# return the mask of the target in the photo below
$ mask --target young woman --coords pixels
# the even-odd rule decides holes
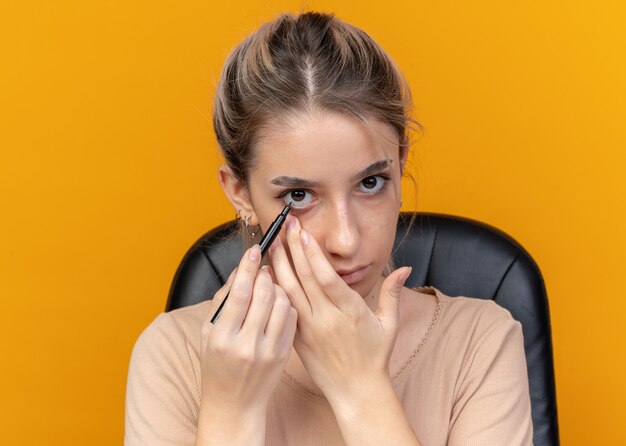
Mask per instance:
[[[293,204],[284,229],[269,250],[269,266],[262,266],[259,245],[250,246],[225,286],[210,301],[159,315],[137,340],[130,363],[126,407],[126,445],[394,445],[525,445],[533,443],[526,365],[520,324],[494,302],[464,297],[449,298],[433,287],[410,289],[403,287],[410,268],[393,269],[390,258],[401,201],[401,178],[408,151],[410,92],[390,58],[366,33],[327,14],[307,13],[296,16],[286,14],[264,25],[234,50],[226,62],[215,100],[214,127],[226,163],[219,171],[220,184],[249,231],[266,229],[287,203]],[[229,290],[229,296],[219,319],[213,324],[209,321]]]

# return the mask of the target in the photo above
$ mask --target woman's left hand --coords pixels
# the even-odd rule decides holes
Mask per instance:
[[[331,266],[315,239],[301,227],[297,218],[290,216],[287,225],[287,241],[293,263],[293,269],[282,243],[277,239],[271,251],[272,264],[277,281],[287,294],[298,314],[297,332],[294,342],[294,347],[312,378],[332,404],[332,400],[347,398],[369,390],[377,380],[389,381],[389,363],[398,330],[398,318],[399,298],[404,283],[411,271],[408,267],[398,269],[389,275],[381,285],[377,310],[372,312],[360,294],[349,287]]]

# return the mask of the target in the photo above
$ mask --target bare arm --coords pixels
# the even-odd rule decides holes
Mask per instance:
[[[269,270],[265,268],[258,270],[261,259],[260,247],[256,245],[245,253],[234,276],[227,300],[220,317],[214,324],[207,320],[203,327],[201,408],[199,416],[196,446],[230,445],[265,445],[265,436],[268,401],[280,379],[285,364],[292,347],[296,326],[296,314],[283,290],[273,283]],[[224,295],[228,285],[219,292]],[[215,308],[222,299],[221,295],[215,304]]]
[[[348,445],[415,446],[420,444],[392,387],[389,375],[389,359],[396,339],[398,323],[398,298],[411,269],[402,268],[391,273],[381,285],[378,310],[373,313],[358,293],[350,288],[336,273],[313,237],[300,228],[298,220],[290,216],[287,225],[287,241],[293,264],[293,270],[283,246],[278,242],[272,252],[272,260],[276,277],[298,312],[298,329],[294,342],[294,346],[308,372],[327,398],[333,410],[344,439]]]
[[[375,382],[364,383],[364,386],[359,386],[352,394],[330,399],[331,405],[346,444],[350,446],[383,446],[387,445],[400,446],[417,446],[421,444],[409,423],[402,407],[393,389],[389,378],[382,377]]]
[[[265,444],[266,432],[266,424],[267,414],[264,408],[250,410],[246,412],[234,413],[224,410],[212,410],[209,408],[204,408],[200,410],[195,446],[204,446],[223,445],[227,444],[233,446],[262,446]]]
[[[212,310],[203,325],[200,365],[201,376],[192,376],[194,368],[189,354],[187,340],[181,332],[177,333],[172,316],[165,314],[159,318],[159,324],[150,327],[137,343],[131,361],[127,391],[126,446],[156,446],[264,445],[266,434],[267,403],[280,378],[293,344],[297,315],[284,292],[274,282],[266,269],[258,270],[261,257],[259,247],[255,246],[247,251],[238,268],[225,285],[215,296]],[[213,312],[225,297],[228,289],[231,293],[216,324],[210,322]]]

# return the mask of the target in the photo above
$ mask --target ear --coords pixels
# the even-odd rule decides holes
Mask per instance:
[[[240,211],[241,216],[243,217],[250,216],[249,224],[255,226],[259,224],[258,219],[251,203],[249,191],[247,185],[239,180],[228,166],[222,165],[218,170],[218,174],[219,182],[226,196],[237,211]]]

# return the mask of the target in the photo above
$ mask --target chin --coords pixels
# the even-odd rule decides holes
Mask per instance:
[[[369,280],[365,280],[353,285],[350,285],[350,288],[359,293],[360,296],[364,299],[372,294],[375,290],[378,283],[378,279],[373,278]]]

